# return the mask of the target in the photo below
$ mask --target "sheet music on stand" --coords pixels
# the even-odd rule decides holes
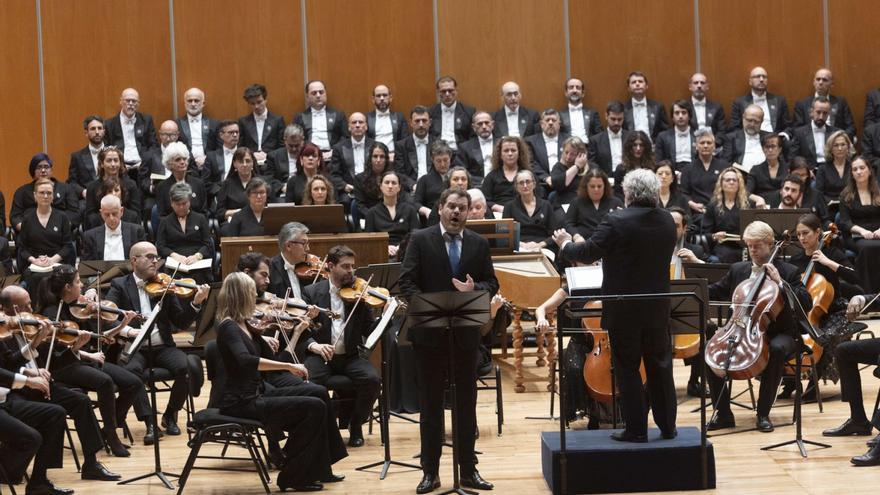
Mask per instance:
[[[130,261],[127,260],[117,261],[91,260],[89,261],[80,261],[78,268],[78,272],[81,278],[86,279],[95,278],[88,285],[87,289],[96,289],[101,285],[107,284],[113,279],[117,277],[127,275],[130,271]],[[100,272],[100,279],[96,278]]]
[[[366,340],[365,347],[370,350],[373,350],[376,344],[378,343],[386,328],[390,322],[399,304],[396,299],[392,298],[386,304],[380,321],[376,327],[371,333]]]
[[[120,359],[127,362],[134,353],[136,353],[144,341],[144,339],[150,337],[154,333],[155,329],[154,323],[162,307],[162,303],[161,301],[156,304],[143,325],[142,325],[138,334],[132,342],[124,350]]]
[[[567,267],[565,271],[569,295],[581,295],[596,294],[601,289],[603,280],[603,273],[601,265],[590,265],[592,266]]]

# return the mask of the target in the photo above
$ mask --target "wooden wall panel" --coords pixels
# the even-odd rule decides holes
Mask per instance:
[[[609,2],[601,0],[570,0],[571,63],[572,76],[584,79],[587,93],[585,102],[598,110],[604,122],[604,110],[609,100],[625,101],[629,96],[627,89],[627,75],[636,69],[644,72],[649,80],[648,97],[663,102],[668,111],[672,101],[687,95],[687,80],[695,70],[693,0],[669,0],[662,2]],[[565,105],[561,89],[557,105]]]
[[[538,2],[527,0],[489,0],[476,2],[471,0],[440,0],[438,4],[440,71],[442,75],[451,75],[459,81],[459,97],[464,103],[492,112],[502,107],[500,88],[505,81],[512,80],[518,83],[523,96],[522,105],[539,111],[550,106],[557,106],[564,96],[565,64],[565,49],[563,31],[563,0],[549,0]]]
[[[701,38],[702,67],[709,79],[711,87],[710,98],[724,104],[728,118],[733,98],[748,93],[749,72],[755,66],[763,66],[768,72],[769,79],[768,92],[785,96],[791,113],[796,101],[814,92],[812,82],[814,73],[824,62],[822,0],[781,0],[770,2],[759,0],[742,0],[734,2],[720,2],[712,0],[701,0],[699,5]]]
[[[829,3],[829,27],[831,68],[834,74],[835,85],[831,93],[845,96],[853,112],[860,135],[863,130],[862,126],[864,113],[865,97],[867,92],[880,86],[880,39],[877,35],[877,27],[874,21],[877,5],[874,0],[835,0]]]
[[[178,114],[184,114],[183,97],[186,90],[195,86],[206,92],[206,113],[216,119],[235,119],[251,111],[242,97],[243,90],[252,83],[261,83],[267,87],[270,111],[284,116],[285,122],[290,122],[294,112],[299,112],[303,102],[303,61],[300,2],[288,0],[175,0],[174,7],[178,102]]]
[[[84,3],[61,0],[42,0],[42,10],[44,45],[44,64],[48,143],[49,152],[56,163],[56,176],[66,179],[70,153],[86,145],[82,124],[83,117],[95,113],[107,117],[119,112],[119,99],[123,88],[132,87],[140,92],[140,111],[152,115],[157,124],[171,116],[171,62],[168,2],[159,0],[94,0]]]
[[[0,176],[0,188],[6,200],[6,210],[3,214],[4,218],[10,206],[15,189],[29,179],[27,166],[32,155],[42,150],[42,126],[40,112],[40,96],[37,42],[38,28],[34,2],[3,2],[3,14],[0,18],[0,43],[3,47],[3,55],[0,59],[0,119],[0,149],[3,153],[2,172]]]
[[[373,110],[372,89],[379,84],[386,84],[391,88],[394,99],[392,106],[406,115],[415,104],[431,104],[434,100],[434,50],[431,0],[390,0],[381,2],[369,1],[353,2],[349,0],[308,0],[306,9],[308,42],[309,79],[323,79],[327,88],[329,105],[342,110],[348,115],[355,111],[366,112]]]

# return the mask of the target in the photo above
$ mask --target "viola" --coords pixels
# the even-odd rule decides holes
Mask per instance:
[[[350,286],[339,289],[339,295],[345,302],[352,303],[361,300],[370,307],[375,308],[382,308],[391,298],[389,290],[381,287],[373,287],[369,285],[369,281],[356,277],[354,281]]]
[[[199,287],[195,280],[191,278],[174,279],[170,275],[163,273],[158,273],[154,279],[146,283],[144,290],[151,297],[156,297],[160,296],[167,291],[173,293],[182,298],[192,298]]]
[[[105,301],[100,304],[100,311],[97,304],[88,302],[77,302],[69,305],[70,311],[74,318],[83,321],[97,318],[99,314],[102,321],[110,323],[115,322],[119,316],[124,316],[126,311],[119,309],[117,305],[111,301]],[[134,319],[144,320],[146,318],[138,313]]]
[[[322,259],[315,255],[307,253],[305,261],[296,264],[294,271],[298,278],[298,279],[312,283],[316,282],[320,278],[329,278],[329,269],[326,264],[326,257]]]

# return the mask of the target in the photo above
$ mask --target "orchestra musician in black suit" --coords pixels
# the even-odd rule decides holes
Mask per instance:
[[[457,82],[452,76],[443,76],[437,80],[435,85],[439,102],[430,107],[428,112],[430,119],[429,124],[431,137],[435,139],[443,139],[450,143],[455,143],[454,148],[467,141],[473,137],[471,122],[475,114],[475,109],[458,101]]]
[[[589,264],[602,258],[603,279],[602,294],[664,293],[669,291],[669,265],[676,242],[676,230],[671,215],[658,205],[659,182],[652,170],[638,169],[627,174],[623,186],[626,208],[609,214],[585,242],[570,242],[571,237],[566,231],[559,231],[555,237],[562,245],[563,259]],[[612,349],[616,382],[619,388],[626,428],[611,434],[613,440],[629,442],[646,442],[648,405],[639,372],[640,361],[644,361],[651,412],[664,440],[676,437],[676,400],[672,369],[671,343],[667,327],[670,309],[668,300],[608,301],[603,302],[602,328],[608,329]]]
[[[104,119],[105,134],[104,139],[105,144],[115,146],[124,152],[122,160],[127,169],[137,168],[148,150],[158,145],[157,139],[152,116],[137,111],[139,107],[139,94],[134,88],[128,88],[122,91],[120,99],[120,113]],[[126,129],[130,125],[134,142],[126,141]]]
[[[600,167],[609,178],[622,161],[622,145],[629,132],[623,129],[624,117],[624,105],[617,101],[611,101],[606,108],[606,117],[607,127],[605,131],[590,136],[588,144],[588,160],[591,166]]]
[[[302,299],[305,287],[314,282],[314,277],[307,280],[300,279],[296,273],[296,265],[305,262],[309,253],[308,227],[298,222],[289,222],[282,227],[278,235],[279,254],[271,258],[269,263],[270,275],[270,284],[268,288],[269,292],[283,298],[289,291],[289,297]]]
[[[284,118],[280,115],[275,114],[267,109],[268,92],[265,86],[261,84],[252,84],[246,88],[243,94],[243,98],[248,104],[252,112],[237,119],[240,132],[240,145],[248,148],[254,153],[258,163],[263,163],[268,153],[282,146],[282,133],[285,126]]]
[[[756,67],[751,70],[749,78],[750,93],[737,97],[732,103],[730,120],[728,129],[732,131],[744,127],[743,120],[743,112],[751,105],[758,105],[764,112],[759,129],[765,132],[785,132],[790,126],[787,102],[785,97],[768,92],[768,72],[762,67]]]
[[[346,124],[347,122],[345,114],[341,111],[327,106],[327,93],[323,81],[313,80],[306,83],[305,88],[305,96],[308,107],[302,112],[295,116],[293,122],[303,128],[307,140],[318,146],[324,152],[331,150],[342,138],[348,136]]]
[[[123,208],[118,197],[109,193],[101,199],[100,213],[103,224],[83,232],[83,253],[80,257],[82,261],[95,260],[116,261],[127,260],[129,251],[132,245],[146,239],[143,227],[139,224],[123,221]]]
[[[84,192],[89,183],[97,179],[98,161],[97,157],[104,145],[104,138],[105,132],[103,119],[95,115],[88,115],[83,122],[83,126],[88,143],[85,147],[71,153],[67,183],[74,188],[78,199],[85,199]]]
[[[631,97],[625,102],[625,112],[623,126],[625,130],[632,131],[639,130],[645,132],[652,140],[656,139],[659,133],[670,127],[667,118],[665,108],[662,103],[647,98],[648,80],[646,75],[639,71],[632,71],[627,78],[627,88]]]
[[[392,112],[390,108],[393,97],[390,88],[386,85],[380,84],[375,87],[372,94],[374,109],[366,114],[367,137],[375,141],[381,142],[394,152],[394,144],[405,137],[409,132],[407,122],[402,112]]]
[[[856,138],[856,129],[853,115],[846,99],[842,97],[830,94],[834,82],[832,72],[826,68],[821,68],[816,71],[813,81],[815,93],[796,102],[794,110],[793,127],[797,127],[807,124],[810,120],[810,111],[814,100],[820,97],[828,98],[831,106],[828,113],[827,124],[846,131],[851,139]]]
[[[595,109],[583,106],[585,91],[584,81],[577,78],[570,78],[565,85],[565,92],[567,103],[566,107],[558,111],[561,125],[560,132],[580,138],[586,145],[590,136],[600,133],[602,128],[598,113]]]
[[[206,95],[201,89],[193,87],[184,92],[185,115],[174,120],[178,126],[180,135],[179,139],[186,145],[197,165],[201,166],[205,160],[207,152],[217,149],[221,144],[218,135],[218,121],[207,116],[203,111],[206,104]]]
[[[475,467],[474,445],[476,425],[476,371],[480,334],[475,331],[455,333],[455,355],[450,357],[447,337],[440,332],[414,328],[408,333],[415,352],[419,382],[421,457],[423,477],[416,490],[420,494],[428,493],[441,486],[438,474],[443,438],[443,400],[444,382],[449,359],[455,359],[455,376],[448,379],[455,380],[458,459],[462,486],[485,490],[492,489],[493,485],[482,478]],[[470,196],[462,189],[448,189],[440,196],[440,224],[413,233],[406,251],[399,283],[402,294],[407,297],[429,292],[486,290],[493,296],[499,288],[491,260],[488,241],[465,227],[470,205]]]

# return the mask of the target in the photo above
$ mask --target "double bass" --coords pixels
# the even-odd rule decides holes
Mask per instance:
[[[584,317],[581,324],[593,338],[593,347],[587,355],[584,364],[583,376],[589,396],[598,402],[605,403],[611,403],[614,395],[612,388],[612,351],[608,331],[601,329],[599,317]],[[585,309],[601,310],[603,304],[598,301],[586,302]],[[640,366],[640,373],[643,386],[646,381],[646,374],[643,361]]]

